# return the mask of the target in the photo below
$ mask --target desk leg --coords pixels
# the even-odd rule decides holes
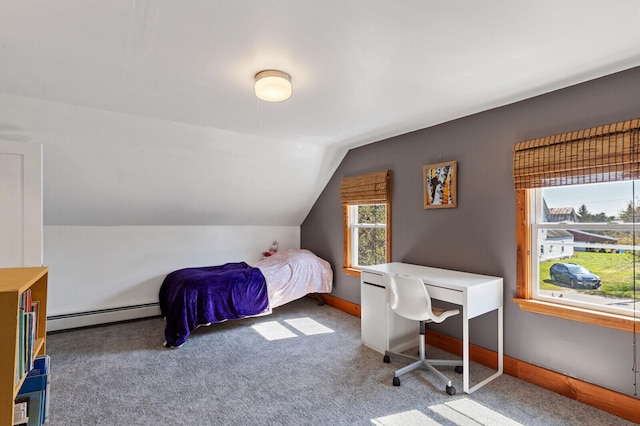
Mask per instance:
[[[498,375],[502,374],[504,370],[503,361],[504,354],[503,337],[503,308],[502,306],[498,308]]]
[[[466,312],[466,309],[464,309],[463,314],[463,389],[465,393],[469,394],[469,376],[470,372],[469,361],[469,319]]]
[[[464,376],[463,380],[464,384],[464,391],[468,394],[476,390],[503,374],[503,358],[504,354],[503,341],[503,307],[498,307],[498,325],[497,329],[498,333],[498,370],[489,377],[474,386],[473,388],[469,389],[468,372],[467,368],[468,366],[468,332],[466,327],[463,327],[465,335],[463,353],[465,358],[464,363]],[[468,321],[465,320],[463,325],[468,326]]]

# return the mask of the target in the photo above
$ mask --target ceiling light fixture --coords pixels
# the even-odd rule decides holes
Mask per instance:
[[[255,94],[260,99],[269,102],[278,102],[286,100],[291,96],[292,88],[289,75],[281,71],[273,70],[265,70],[256,74],[255,79]]]

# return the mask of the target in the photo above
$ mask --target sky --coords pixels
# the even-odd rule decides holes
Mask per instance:
[[[549,208],[573,207],[577,212],[582,204],[585,204],[589,212],[593,214],[597,214],[603,212],[608,216],[618,216],[620,212],[626,209],[628,202],[635,198],[640,198],[640,181],[618,181],[620,182],[603,183],[584,185],[552,187],[543,189],[543,196]]]

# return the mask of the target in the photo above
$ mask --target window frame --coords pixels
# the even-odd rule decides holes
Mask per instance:
[[[605,312],[597,310],[560,304],[549,301],[536,300],[532,298],[532,289],[533,285],[531,271],[532,260],[531,251],[531,197],[535,196],[535,191],[531,189],[517,189],[516,194],[516,295],[512,300],[517,303],[522,310],[535,313],[557,317],[580,322],[632,332],[637,331],[640,322],[640,318],[635,318],[628,316]]]
[[[357,227],[352,226],[355,222],[352,216],[352,211],[357,211],[357,206],[361,205],[384,204],[386,207],[386,241],[385,243],[386,263],[391,262],[391,204],[388,200],[387,202],[378,202],[343,205],[343,215],[344,255],[344,263],[343,270],[347,275],[360,277],[361,273],[361,266],[353,264],[354,253],[353,252],[354,246],[353,241]]]

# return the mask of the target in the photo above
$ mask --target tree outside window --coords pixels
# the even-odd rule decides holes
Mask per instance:
[[[354,252],[357,256],[351,266],[366,266],[383,263],[386,263],[387,243],[387,209],[385,204],[374,204],[372,205],[359,205],[353,206],[355,220],[353,224],[354,234]]]

